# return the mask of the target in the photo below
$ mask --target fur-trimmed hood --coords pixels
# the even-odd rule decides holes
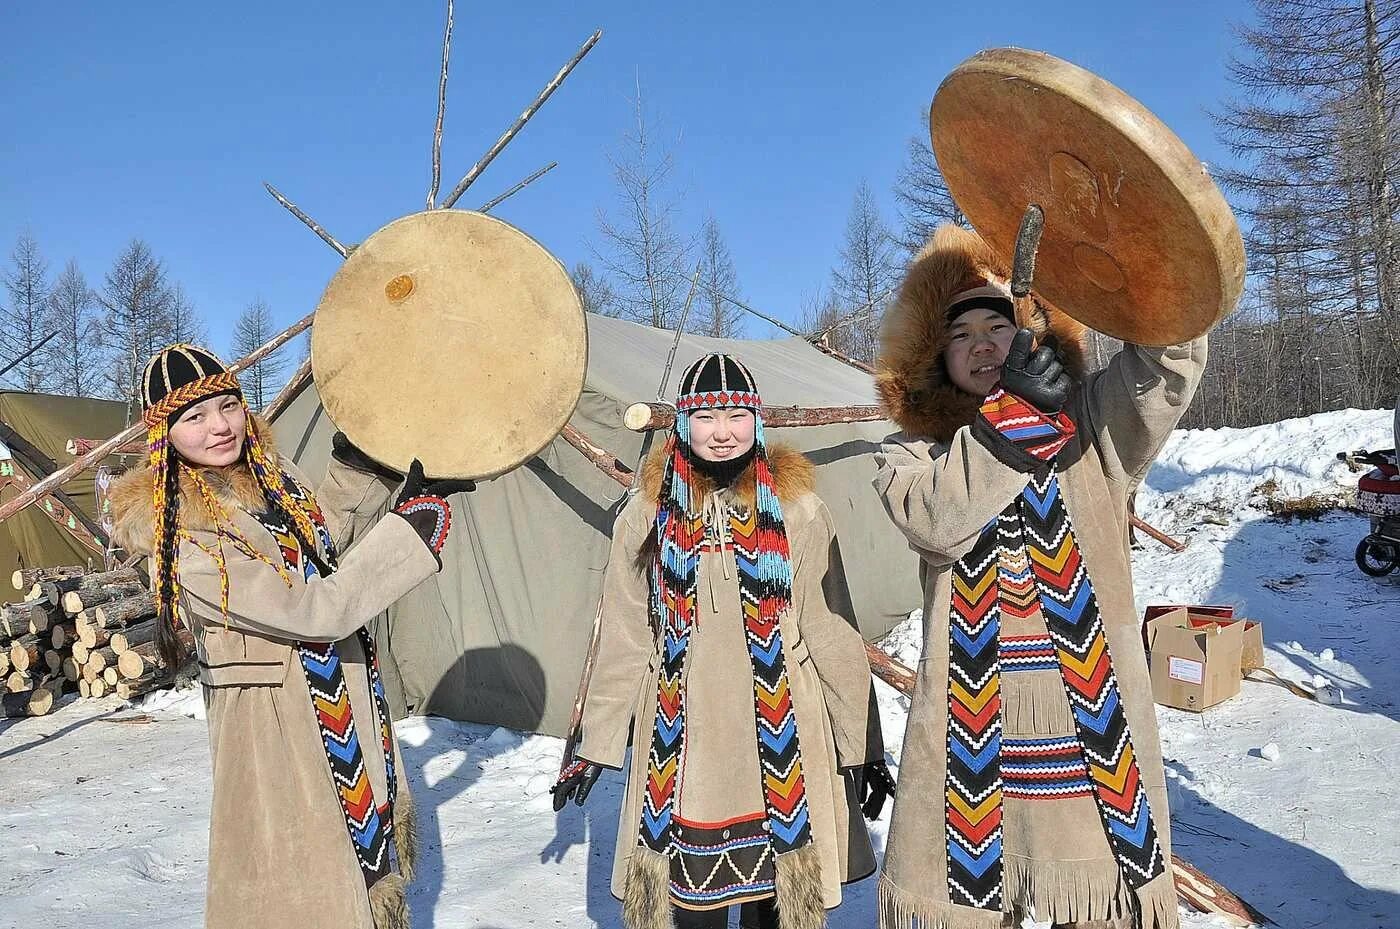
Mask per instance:
[[[781,503],[787,503],[815,490],[815,465],[803,453],[788,445],[776,443],[768,446],[768,459],[775,490]],[[651,450],[643,465],[641,491],[652,502],[659,501],[661,484],[665,471],[669,441]],[[754,478],[754,466],[752,461],[732,486],[732,493],[736,501],[750,508],[755,504],[756,484]],[[693,473],[697,493],[702,497],[716,488],[706,475],[697,471]]]
[[[1005,285],[1010,279],[1009,271],[977,233],[958,226],[946,225],[939,227],[910,265],[896,301],[884,314],[876,370],[876,385],[888,417],[911,435],[949,442],[957,429],[972,422],[983,399],[964,392],[949,380],[941,357],[950,340],[946,310],[955,294],[990,282]],[[1077,381],[1084,375],[1085,327],[1034,294],[1014,301],[1017,327],[1030,328],[1041,341],[1049,334],[1057,340],[1065,366]]]
[[[112,539],[130,554],[151,555],[155,535],[154,473],[148,464],[120,476],[113,484],[108,494],[113,516]],[[203,469],[208,481],[226,510],[241,508],[249,512],[258,512],[267,507],[263,493],[245,460],[224,468]],[[196,531],[213,529],[213,517],[190,477],[188,468],[182,468],[180,478],[180,521],[184,528]],[[254,413],[251,422],[270,461],[279,461],[270,427]]]

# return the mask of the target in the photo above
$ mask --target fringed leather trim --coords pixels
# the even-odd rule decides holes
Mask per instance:
[[[1011,905],[1032,915],[1036,921],[1063,924],[1104,920],[1116,920],[1132,916],[1136,908],[1136,894],[1123,880],[1116,860],[1112,858],[1060,862],[1039,860],[1007,855],[1004,859],[1004,899]]]
[[[1165,873],[1137,890],[1139,915],[1138,929],[1179,929],[1180,919],[1174,876],[1170,864]]]
[[[1037,735],[1070,737],[1076,733],[1075,721],[1066,696],[1060,672],[1056,671],[1029,671],[1002,673],[1001,681],[1004,733],[1013,737]]]
[[[878,912],[880,929],[1002,929],[1003,921],[1001,912],[955,905],[945,900],[937,900],[908,893],[897,886],[886,874],[881,874],[878,886]]]

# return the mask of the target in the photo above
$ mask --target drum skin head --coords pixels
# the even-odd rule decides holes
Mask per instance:
[[[587,333],[583,308],[564,266],[534,239],[500,219],[472,211],[436,210],[407,215],[383,227],[354,249],[330,282],[316,310],[311,343],[312,372],[326,412],[339,429],[372,458],[403,472],[418,457],[429,477],[474,479],[498,475],[529,460],[564,428],[582,392],[587,365]]]
[[[1125,341],[1152,346],[1178,344],[1205,333],[1235,308],[1243,286],[1246,256],[1235,216],[1202,164],[1168,128],[1139,102],[1090,72],[1045,53],[1013,48],[983,50],[958,66],[940,85],[930,109],[933,151],[952,197],[974,228],[1010,266],[1021,216],[1032,202],[1044,209],[1045,223],[1035,268],[1034,291],[1085,325]]]

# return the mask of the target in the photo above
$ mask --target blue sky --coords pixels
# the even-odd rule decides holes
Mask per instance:
[[[682,231],[694,232],[708,212],[716,215],[733,255],[745,298],[775,315],[795,320],[802,297],[828,281],[855,188],[867,180],[893,222],[892,187],[906,145],[941,78],[962,59],[985,46],[1017,45],[1050,51],[1095,71],[1146,103],[1208,163],[1226,160],[1205,111],[1230,93],[1224,63],[1235,42],[1230,26],[1250,17],[1248,0],[1117,2],[806,4],[469,3],[458,0],[443,154],[444,189],[449,189],[595,28],[605,30],[600,44],[460,203],[472,209],[552,159],[560,167],[495,212],[534,235],[571,267],[597,238],[596,208],[616,202],[607,160],[627,128],[635,79],[674,151]],[[75,257],[94,287],[132,236],[146,238],[207,320],[215,348],[226,351],[232,319],[254,298],[266,299],[280,323],[311,311],[340,259],[262,191],[269,180],[346,242],[358,241],[397,216],[422,208],[429,181],[429,153],[445,2],[204,2],[12,3],[0,7],[0,133],[0,252],[6,259],[17,235],[32,232],[55,272]]]

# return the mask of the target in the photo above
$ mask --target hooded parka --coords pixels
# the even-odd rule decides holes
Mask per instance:
[[[1000,585],[1008,562],[1026,578],[1052,568],[1070,578],[1072,598],[1055,608],[1083,623],[1094,621],[1084,596],[1096,597],[1103,641],[1081,660],[1050,635],[1045,587],[1028,604],[966,585],[968,554],[1008,527],[1008,507],[1051,501],[1040,482],[1040,498],[1027,497],[1033,479],[1047,481],[1047,470],[978,418],[984,398],[967,395],[950,382],[941,357],[949,337],[946,310],[955,295],[988,282],[1004,285],[1008,275],[975,232],[944,226],[915,260],[883,327],[876,382],[889,415],[904,431],[886,440],[873,484],[891,518],[920,556],[925,591],[923,653],[909,716],[880,888],[881,929],[999,929],[1012,913],[1061,924],[1113,919],[1115,925],[1175,929],[1177,914],[1170,862],[1170,825],[1155,712],[1134,601],[1127,532],[1127,501],[1192,398],[1206,360],[1206,338],[1162,349],[1128,345],[1103,370],[1083,375],[1082,327],[1033,296],[1016,301],[1016,324],[1058,343],[1066,368],[1078,382],[1065,409],[1075,432],[1053,461],[1066,528],[1036,543],[1059,558],[1040,561],[1027,547],[993,550],[990,580]],[[1110,824],[1139,843],[1149,815],[1164,870],[1131,886],[1109,838]],[[1101,781],[1081,734],[1120,708],[1126,730]],[[979,639],[986,626],[956,626],[951,616],[972,614],[988,595],[1002,598],[994,646]],[[971,904],[953,885],[962,874],[984,879],[990,867],[999,869],[997,896]],[[977,680],[950,675],[950,663],[994,647],[997,665]],[[1108,782],[1130,800],[1140,784],[1146,804],[1122,816],[1100,812]],[[971,786],[954,773],[987,767],[996,781]],[[951,733],[959,737],[957,764],[950,763]],[[1086,696],[1071,709],[1070,683]]]

